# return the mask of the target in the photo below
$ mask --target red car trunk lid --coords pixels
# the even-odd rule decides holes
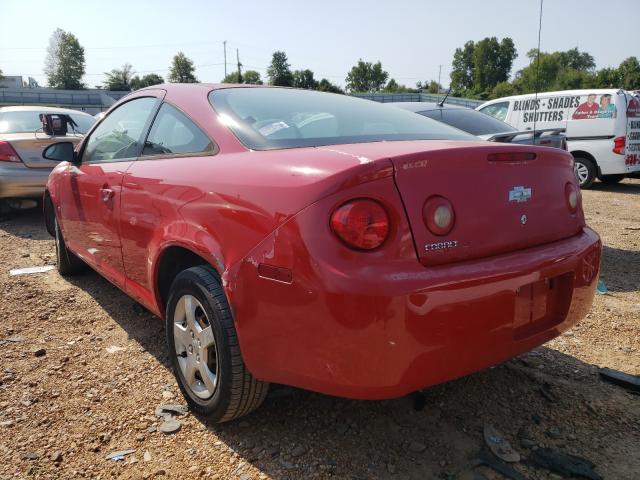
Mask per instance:
[[[425,265],[433,265],[485,257],[556,241],[577,234],[585,224],[581,206],[572,215],[567,206],[565,187],[568,182],[575,183],[571,155],[556,149],[503,145],[480,145],[475,143],[468,146],[459,143],[454,148],[450,143],[446,148],[428,149],[390,157],[394,165],[396,183],[403,201],[413,234],[419,260]],[[423,208],[426,200],[435,194],[451,201],[455,215],[455,224],[449,233],[443,236],[434,234],[429,230],[423,217]]]

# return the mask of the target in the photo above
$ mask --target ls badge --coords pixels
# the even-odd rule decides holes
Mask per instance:
[[[532,188],[526,188],[523,186],[516,186],[511,190],[509,192],[509,202],[524,203],[531,199],[532,195]]]

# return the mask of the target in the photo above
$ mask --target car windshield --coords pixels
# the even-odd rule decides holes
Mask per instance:
[[[10,111],[6,112],[0,112],[0,133],[19,133],[34,132],[43,129],[39,115],[43,113],[57,114],[61,112],[49,111]],[[93,117],[86,115],[70,113],[65,113],[70,116],[77,125],[76,132],[83,134],[88,131],[95,121]],[[69,133],[74,132],[69,124],[68,129]]]
[[[391,109],[379,103],[343,95],[302,90],[278,88],[226,88],[212,91],[209,96],[210,101],[222,120],[244,145],[253,150],[265,150],[353,143],[388,141],[444,139],[451,140],[475,140],[472,136],[443,124],[399,109]]]
[[[443,109],[441,121],[447,124],[474,135],[485,135],[518,131],[513,127],[506,123],[496,119],[486,114],[470,109],[454,108],[456,109]],[[424,115],[430,112],[418,112]]]

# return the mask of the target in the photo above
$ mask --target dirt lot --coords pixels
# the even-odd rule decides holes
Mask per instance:
[[[498,429],[524,458],[513,466],[530,479],[563,478],[525,462],[535,447],[548,447],[591,459],[600,475],[608,479],[640,479],[640,397],[599,379],[596,368],[604,366],[640,375],[640,180],[627,180],[615,187],[599,185],[583,194],[588,223],[598,231],[605,242],[602,277],[610,294],[597,296],[590,314],[573,330],[534,351],[508,363],[459,380],[425,390],[426,407],[418,412],[409,399],[374,402],[351,401],[287,389],[274,390],[261,409],[242,420],[220,426],[208,425],[205,419],[186,414],[180,431],[170,436],[153,430],[159,423],[155,411],[160,404],[182,402],[165,357],[164,325],[95,273],[86,273],[68,282],[55,272],[9,277],[10,268],[55,264],[54,243],[44,230],[39,212],[24,212],[0,223],[0,479],[27,478],[250,478],[443,478],[504,478],[485,467],[467,470],[483,446],[483,427],[487,422]],[[108,453],[126,449],[136,449],[122,461],[106,460]]]

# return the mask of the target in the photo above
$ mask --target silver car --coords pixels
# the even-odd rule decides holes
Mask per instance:
[[[37,106],[0,107],[0,210],[4,209],[2,204],[20,204],[20,199],[38,199],[42,197],[49,173],[57,162],[42,158],[43,149],[53,143],[64,141],[79,142],[96,120],[90,115],[76,110]]]

